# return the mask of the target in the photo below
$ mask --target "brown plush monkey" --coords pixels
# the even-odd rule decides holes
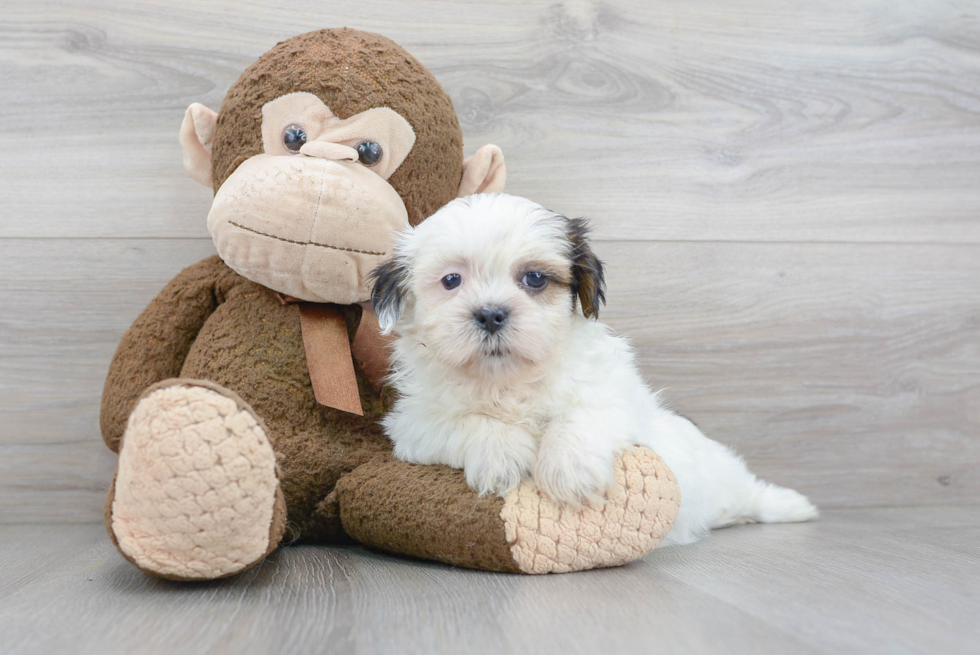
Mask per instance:
[[[394,462],[378,421],[388,401],[380,382],[387,364],[374,315],[362,305],[369,297],[367,274],[387,256],[395,230],[417,223],[457,195],[502,190],[506,170],[499,148],[486,145],[464,163],[459,125],[450,100],[430,73],[399,46],[379,35],[344,29],[312,32],[281,42],[248,68],[229,91],[218,114],[196,103],[188,109],[181,131],[186,167],[195,179],[214,188],[216,197],[207,222],[219,254],[185,269],[164,288],[123,337],[110,368],[103,396],[101,421],[104,440],[119,456],[117,472],[106,502],[106,524],[121,553],[143,571],[171,579],[212,579],[235,574],[259,562],[285,539],[327,543],[355,539],[372,546],[469,567],[518,572],[569,571],[624,563],[645,554],[668,533],[680,501],[675,479],[655,454],[637,448],[618,460],[619,487],[602,508],[560,508],[526,484],[505,498],[480,498],[468,488],[459,470]]]

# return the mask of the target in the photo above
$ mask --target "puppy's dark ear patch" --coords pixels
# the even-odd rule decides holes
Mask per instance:
[[[572,292],[579,298],[585,317],[597,319],[600,305],[605,304],[605,285],[603,265],[593,251],[589,237],[591,228],[587,220],[583,218],[567,219],[567,236],[569,243],[569,257],[572,263]]]
[[[369,278],[374,280],[371,299],[382,332],[387,333],[396,323],[402,312],[408,291],[409,267],[403,259],[397,257],[391,259],[374,269]]]

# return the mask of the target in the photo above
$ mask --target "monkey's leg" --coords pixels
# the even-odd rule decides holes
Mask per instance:
[[[207,382],[173,379],[151,386],[139,400],[128,421],[122,441],[116,475],[106,500],[105,517],[108,531],[122,554],[141,570],[165,578],[180,580],[208,580],[236,574],[260,562],[278,545],[284,531],[286,509],[277,474],[276,457],[262,422],[245,402],[222,386]]]
[[[509,572],[534,573],[566,572],[621,565],[641,557],[659,544],[673,525],[681,500],[676,478],[659,457],[647,449],[637,447],[625,451],[616,461],[617,487],[602,506],[588,505],[577,509],[557,504],[526,481],[505,497],[480,497],[467,486],[463,471],[440,466],[410,464],[385,458],[374,459],[341,478],[335,490],[342,523],[348,534],[368,546],[470,568]]]

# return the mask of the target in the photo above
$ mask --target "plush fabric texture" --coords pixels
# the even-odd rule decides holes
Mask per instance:
[[[499,518],[504,502],[500,497],[479,497],[467,485],[462,471],[439,465],[425,466],[379,457],[354,470],[339,481],[336,494],[341,519],[346,532],[359,542],[377,548],[469,568],[508,572],[520,572],[506,539],[504,522]]]
[[[219,578],[238,573],[262,560],[278,543],[284,530],[285,508],[276,473],[276,458],[260,421],[241,400],[205,382],[168,381],[151,388],[139,402],[129,420],[107,513],[107,528],[122,553],[138,567],[162,577],[186,580]]]
[[[550,529],[547,521],[529,522],[537,506],[521,495],[510,516],[502,498],[480,498],[466,485],[461,472],[441,467],[418,467],[390,460],[391,447],[378,422],[391,401],[389,389],[376,387],[385,363],[363,353],[384,346],[380,340],[357,340],[355,371],[362,416],[320,405],[314,395],[297,304],[283,304],[261,273],[276,268],[257,251],[258,264],[243,277],[215,256],[188,267],[167,284],[124,334],[109,369],[103,393],[101,427],[107,446],[121,454],[115,481],[105,503],[108,529],[123,556],[147,572],[174,579],[207,579],[228,575],[253,565],[282,541],[328,543],[361,538],[365,543],[460,565],[506,571],[546,568],[547,542],[534,534]],[[407,120],[416,138],[410,152],[388,181],[404,203],[408,221],[415,225],[458,194],[462,175],[462,137],[450,99],[428,71],[396,44],[378,35],[343,29],[311,32],[280,43],[249,67],[227,94],[211,133],[213,114],[199,106],[188,111],[181,137],[202,146],[189,154],[190,167],[200,180],[208,178],[199,167],[210,148],[213,185],[217,193],[243,162],[263,151],[262,106],[295,91],[313,94],[343,120],[376,107],[388,107]],[[503,184],[505,169],[499,151],[489,145],[475,156],[489,191]],[[342,255],[306,278],[328,286],[350,284],[342,270],[368,264]],[[345,253],[361,243],[331,241],[336,234],[301,232],[297,235],[272,234],[269,239],[317,240],[316,249]],[[349,345],[363,316],[356,293],[340,306]],[[604,562],[621,560],[622,549],[607,547],[614,559],[588,549],[587,539],[575,542]],[[370,225],[372,200],[368,197],[353,218]],[[586,565],[581,556],[566,561],[559,552],[553,568]],[[283,211],[283,198],[269,197],[268,212]],[[469,185],[482,185],[477,173],[466,178]],[[357,232],[359,238],[371,235],[367,227]],[[237,485],[223,484],[238,475]]]
[[[476,496],[468,487],[462,471],[443,466],[424,466],[378,457],[340,479],[335,492],[344,529],[357,540],[373,547],[476,569],[539,574],[577,571],[624,564],[640,557],[656,547],[668,533],[679,508],[680,495],[676,480],[661,459],[647,449],[634,448],[616,459],[617,487],[603,507],[568,508],[560,506],[526,482],[505,498]]]
[[[179,306],[168,306],[171,299],[192,296],[211,296],[221,301],[203,323],[176,377],[208,380],[240,395],[266,424],[269,438],[280,457],[280,479],[289,510],[291,537],[321,541],[339,537],[343,531],[338,523],[323,523],[315,514],[316,505],[331,491],[342,473],[348,471],[391,448],[377,423],[385,406],[381,397],[359,371],[358,384],[364,417],[318,405],[315,398],[305,356],[298,305],[283,305],[270,290],[233,273],[215,256],[190,267],[202,273],[179,277],[172,284],[188,280],[205,287],[176,293],[168,285],[133,326],[153,326],[170,313],[179,313]],[[359,306],[344,306],[350,340],[353,336],[361,311]],[[129,387],[123,396],[139,395],[143,392]]]
[[[259,155],[243,163],[216,194],[208,219],[208,227],[218,252],[229,266],[245,277],[293,297],[314,302],[356,303],[370,299],[369,273],[390,255],[395,233],[408,226],[408,216],[401,199],[390,185],[370,170],[357,163],[341,163],[313,157],[278,157]],[[352,215],[351,206],[357,206],[358,212]]]
[[[655,455],[627,454],[617,475],[623,492],[613,496],[602,513],[559,510],[528,487],[508,499],[478,497],[466,484],[463,472],[445,467],[416,465],[390,460],[391,446],[377,422],[391,401],[387,387],[379,393],[362,370],[356,370],[363,417],[322,406],[316,402],[307,366],[297,304],[283,304],[273,291],[237,275],[215,256],[188,267],[164,288],[124,336],[110,369],[104,393],[104,438],[118,448],[127,424],[118,425],[116,407],[136,407],[145,390],[169,377],[207,381],[207,388],[254,413],[278,459],[279,485],[288,513],[287,539],[319,543],[358,540],[375,547],[463,566],[497,571],[556,572],[615,565],[640,556],[659,542],[669,529],[680,500],[675,480]],[[188,573],[148,566],[122,538],[119,549],[145,571],[183,579]],[[353,340],[362,308],[343,306],[349,340]],[[120,473],[128,468],[127,458],[120,458]]]
[[[380,391],[383,386],[385,377],[390,373],[389,363],[392,335],[385,336],[381,334],[379,322],[373,308],[370,303],[362,304],[363,309],[360,323],[352,345],[352,354],[356,358],[361,369],[376,390]]]
[[[125,333],[116,349],[103,390],[100,418],[101,432],[106,444],[117,453],[129,417],[142,394],[150,386],[165,379],[179,377],[186,357],[201,328],[217,307],[219,287],[235,284],[239,277],[215,256],[185,269],[170,281]]]
[[[204,186],[212,186],[211,150],[215,122],[218,114],[200,103],[192,103],[185,112],[180,131],[179,138],[184,154],[184,166],[190,176]]]
[[[494,145],[485,145],[470,157],[464,160],[464,170],[458,193],[458,197],[481,193],[497,193],[503,191],[506,174],[506,166],[501,149]]]
[[[294,123],[302,126],[309,141],[300,149],[301,153],[333,159],[358,160],[358,154],[354,147],[362,140],[369,139],[378,143],[382,148],[382,157],[369,169],[386,181],[411,151],[416,136],[409,123],[395,111],[387,107],[376,107],[346,119],[338,119],[322,101],[311,93],[297,92],[273,100],[262,108],[263,122],[263,147],[266,154],[292,156],[282,141],[283,129]],[[316,152],[316,146],[329,147],[324,152]]]
[[[636,446],[616,458],[616,489],[608,495],[606,504],[598,507],[590,504],[578,509],[559,505],[530,485],[524,483],[505,497],[501,512],[506,534],[514,559],[522,572],[535,574],[567,572],[621,565],[637,559],[653,549],[667,536],[680,507],[680,491],[675,477],[661,459],[650,450]]]
[[[307,92],[316,95],[342,120],[374,107],[389,107],[406,119],[415,133],[416,141],[409,155],[388,180],[404,201],[411,223],[416,224],[456,196],[462,175],[462,135],[451,100],[428,70],[397,44],[380,35],[345,28],[314,31],[279,43],[247,68],[225,97],[219,112],[212,149],[213,185],[216,190],[246,158],[262,153],[261,109],[268,102],[292,92]]]
[[[382,398],[358,371],[358,384],[364,417],[321,406],[315,400],[303,346],[298,306],[281,304],[273,292],[232,272],[216,255],[189,267],[170,282],[140,315],[124,337],[110,367],[103,396],[103,435],[108,444],[119,446],[126,425],[116,408],[133,408],[147,387],[167,378],[204,379],[240,396],[263,419],[269,440],[280,457],[280,478],[290,515],[291,539],[332,540],[343,535],[339,521],[321,521],[315,514],[316,505],[331,491],[342,473],[391,448],[376,421],[384,410]],[[360,314],[360,306],[343,307],[349,335],[353,335]]]

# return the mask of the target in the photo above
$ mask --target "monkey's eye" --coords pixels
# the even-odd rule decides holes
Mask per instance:
[[[383,157],[383,149],[379,143],[372,141],[362,141],[355,146],[358,153],[359,161],[364,165],[369,167],[374,165]]]
[[[445,289],[450,290],[460,286],[462,279],[460,274],[452,273],[445,276],[440,280]]]
[[[303,145],[307,142],[307,135],[301,126],[295,124],[291,124],[284,129],[283,134],[283,144],[288,150],[295,153],[299,151]]]
[[[544,288],[548,282],[548,277],[543,273],[536,271],[532,271],[525,274],[522,280],[523,285],[531,289],[539,290]]]

